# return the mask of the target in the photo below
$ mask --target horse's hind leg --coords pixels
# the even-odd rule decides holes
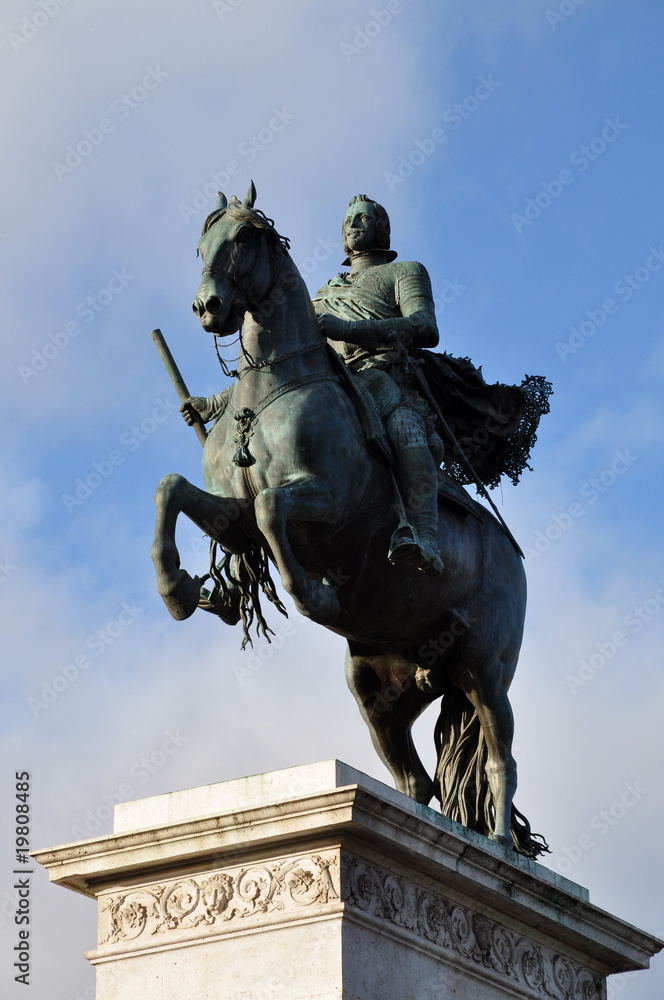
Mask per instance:
[[[514,728],[513,715],[507,692],[514,670],[500,663],[494,665],[489,673],[492,680],[490,684],[478,685],[474,690],[466,692],[478,715],[487,747],[486,773],[493,799],[495,811],[494,830],[491,838],[511,847],[513,843],[510,831],[512,805],[517,783],[516,763],[512,754],[512,747]]]
[[[155,504],[157,513],[154,539],[151,552],[157,575],[157,589],[172,616],[179,621],[189,617],[196,611],[200,595],[200,582],[180,567],[180,558],[175,539],[175,531],[178,514],[182,511],[207,534],[215,540],[226,544],[231,550],[240,551],[247,542],[238,523],[238,517],[242,510],[251,508],[252,502],[248,500],[222,498],[198,489],[177,473],[162,478],[155,495]]]
[[[434,792],[434,784],[425,769],[414,746],[411,731],[412,724],[422,712],[441,693],[430,690],[422,691],[415,682],[417,666],[396,655],[369,649],[350,642],[346,657],[346,677],[349,688],[357,700],[360,711],[369,728],[373,745],[382,760],[393,776],[397,789],[423,804],[428,804]]]

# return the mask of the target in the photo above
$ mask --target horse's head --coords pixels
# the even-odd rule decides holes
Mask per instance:
[[[198,248],[204,263],[202,280],[192,304],[193,311],[199,318],[204,329],[218,336],[226,336],[236,333],[241,326],[244,314],[253,305],[266,297],[273,280],[275,252],[282,255],[287,252],[288,241],[277,233],[272,222],[262,213],[253,208],[256,192],[253,181],[242,203],[234,195],[228,203],[223,193],[219,193],[216,209],[206,218]]]

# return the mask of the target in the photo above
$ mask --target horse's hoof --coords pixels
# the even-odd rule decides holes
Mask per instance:
[[[503,847],[509,850],[514,851],[514,844],[512,838],[494,834],[493,833],[489,835],[489,839],[493,842],[498,844]]]
[[[330,586],[314,580],[309,582],[309,591],[306,604],[298,608],[302,614],[321,625],[330,625],[336,621],[340,612],[340,606],[338,598],[335,592]]]
[[[434,783],[427,775],[419,778],[412,775],[408,779],[406,788],[404,790],[407,795],[418,803],[428,806],[435,793],[435,787]]]
[[[201,586],[198,607],[204,610],[217,615],[225,624],[233,626],[239,622],[241,617],[240,604],[240,595],[235,589],[228,594],[223,594],[221,590],[215,587],[211,592]]]
[[[183,569],[177,583],[170,588],[168,594],[161,594],[163,601],[172,617],[179,621],[190,618],[198,607],[200,596],[200,581],[198,577],[193,578]]]

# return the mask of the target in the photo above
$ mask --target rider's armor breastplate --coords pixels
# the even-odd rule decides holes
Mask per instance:
[[[414,261],[404,261],[369,267],[352,277],[349,272],[341,273],[326,283],[315,295],[313,301],[323,310],[342,319],[351,321],[389,319],[411,314],[423,307],[431,310],[433,306],[430,278],[424,266]],[[387,344],[372,351],[352,343],[343,343],[340,351],[345,361],[355,367],[363,362],[391,366],[398,360],[399,349]]]

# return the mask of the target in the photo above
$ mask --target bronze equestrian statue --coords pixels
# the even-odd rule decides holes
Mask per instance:
[[[269,574],[272,562],[299,612],[348,639],[347,680],[369,727],[374,745],[401,791],[426,804],[436,794],[444,814],[531,858],[548,849],[513,804],[517,768],[512,754],[513,720],[507,693],[518,660],[526,602],[525,574],[517,548],[500,523],[459,486],[479,474],[486,485],[494,485],[504,473],[515,479],[527,462],[539,416],[547,410],[548,382],[530,377],[520,386],[488,386],[469,362],[421,349],[438,341],[426,270],[417,264],[394,266],[377,210],[363,195],[343,225],[354,291],[338,295],[335,279],[316,295],[316,308],[275,224],[256,208],[253,183],[244,200],[220,198],[207,220],[198,246],[205,267],[192,309],[216,341],[240,333],[240,356],[233,386],[210,398],[191,397],[182,408],[188,422],[214,420],[203,450],[204,491],[175,473],[162,478],[155,496],[157,519],[152,554],[160,593],[173,618],[186,619],[200,606],[233,624],[241,618],[246,640],[253,620],[265,631],[260,594],[283,610]],[[182,511],[211,538],[210,592],[180,566],[174,528]],[[426,706],[443,697],[436,733],[439,766],[431,779],[414,748],[410,727]],[[431,506],[417,509],[416,497],[431,492],[431,453],[441,456],[444,436],[446,473],[436,472],[440,488],[435,530]],[[351,345],[347,366],[325,340]],[[426,376],[420,397],[412,377],[418,364]],[[352,258],[367,254],[359,271]]]

